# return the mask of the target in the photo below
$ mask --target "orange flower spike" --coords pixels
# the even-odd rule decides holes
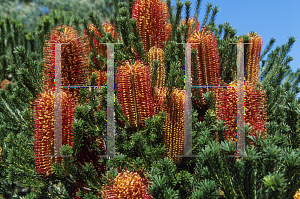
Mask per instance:
[[[253,34],[249,34],[250,38],[250,43],[251,43],[248,48],[248,52],[246,68],[247,74],[246,79],[253,83],[255,85],[259,83],[259,70],[260,66],[259,65],[261,53],[262,43],[262,38],[258,35],[255,33]]]
[[[108,185],[104,186],[102,193],[103,193],[103,198],[106,199],[121,199],[138,198],[149,199],[153,198],[147,191],[148,188],[150,184],[148,183],[148,179],[142,177],[136,172],[124,171],[126,172],[120,173],[118,174],[116,178],[112,180],[113,184],[112,186],[108,186]]]
[[[34,103],[34,113],[35,111],[34,120],[35,129],[34,138],[34,144],[35,162],[37,173],[46,177],[50,176],[53,172],[51,167],[54,162],[61,162],[62,158],[58,157],[46,157],[49,155],[54,155],[54,106],[55,92],[50,89],[49,91],[45,91],[41,94],[38,95],[38,99]],[[66,145],[73,146],[73,134],[72,132],[73,128],[72,126],[75,109],[76,101],[70,94],[63,92],[62,93],[62,145]]]
[[[250,135],[254,136],[255,131],[259,132],[260,134],[264,133],[263,138],[265,137],[266,129],[266,123],[267,119],[266,114],[266,96],[264,91],[260,88],[256,88],[250,81],[246,80],[245,83],[245,112],[246,114],[244,119],[246,124],[250,124],[253,128],[249,133]],[[223,120],[224,124],[228,126],[227,130],[225,133],[225,139],[230,140],[236,140],[236,127],[237,103],[236,105],[237,99],[237,92],[236,87],[236,83],[232,83],[228,86],[233,86],[226,89],[220,90],[219,93],[217,103],[217,115],[218,119]]]
[[[124,64],[118,68],[116,77],[117,83],[117,92],[118,92],[117,96],[123,111],[124,115],[130,120],[134,127],[137,127],[139,123],[142,127],[145,123],[145,119],[153,116],[153,100],[151,92],[151,88],[150,71],[148,67],[140,61],[138,60],[133,64],[127,60]]]
[[[166,2],[158,0],[136,0],[133,7],[132,14],[132,18],[137,19],[137,23],[143,44],[146,55],[150,48],[154,46],[161,48],[163,48],[163,41],[166,41],[166,36],[165,31],[168,19],[168,8]]]
[[[167,104],[166,110],[167,114],[166,128],[164,132],[163,133],[163,142],[166,147],[167,151],[166,152],[166,156],[173,159],[178,164],[181,160],[182,159],[174,156],[179,155],[183,155],[184,151],[184,96],[184,90],[174,89],[169,100]]]
[[[154,72],[153,69],[153,61],[156,60],[160,61],[160,64],[157,70],[157,75],[155,83],[154,87],[155,86],[161,87],[164,86],[165,82],[165,74],[164,57],[164,53],[163,49],[155,47],[150,48],[149,52],[148,53],[148,58],[150,66],[150,70],[151,76],[152,76]]]
[[[199,31],[195,31],[192,36],[188,39],[188,43],[201,43],[199,44],[192,44],[192,48],[197,48],[197,56],[198,64],[197,68],[198,84],[201,85],[219,85],[221,80],[220,64],[217,41],[216,40],[213,32],[211,32],[204,27]],[[202,104],[206,104],[202,95],[209,90],[216,91],[216,89],[214,88],[200,88],[200,94],[199,98],[200,98]],[[197,95],[196,94],[194,89],[193,95]]]
[[[58,26],[52,31],[51,38],[45,41],[44,54],[44,78],[43,76],[44,89],[53,88],[55,87],[55,50],[55,45],[50,45],[46,43],[65,43],[61,45],[61,69],[62,73],[61,84],[64,85],[79,85],[84,84],[85,79],[84,75],[88,68],[87,61],[87,44],[77,33],[72,27],[66,26]],[[79,88],[71,88],[69,89],[62,89],[64,90],[68,90],[78,98],[79,92]]]

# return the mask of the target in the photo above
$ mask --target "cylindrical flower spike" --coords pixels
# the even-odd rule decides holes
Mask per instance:
[[[266,132],[266,99],[265,92],[261,88],[257,88],[250,82],[246,79],[244,88],[245,96],[244,100],[245,116],[244,118],[245,124],[249,124],[254,128],[250,131],[250,135],[255,136],[254,132],[256,131],[265,136]],[[237,109],[237,92],[236,83],[232,82],[227,89],[219,90],[217,102],[217,109],[216,111],[218,120],[223,120],[225,125],[227,125],[227,131],[223,133],[225,134],[223,139],[236,141],[236,129],[237,121],[236,123]]]
[[[138,60],[133,64],[127,60],[124,64],[119,67],[116,75],[117,85],[117,97],[122,108],[124,115],[130,120],[134,127],[138,127],[140,125],[145,125],[145,119],[153,116],[153,100],[151,92],[151,88],[150,73],[149,68],[144,64]]]
[[[192,44],[192,48],[197,48],[197,55],[198,65],[196,71],[197,74],[193,74],[193,86],[194,85],[198,84],[197,86],[202,85],[200,86],[207,85],[205,86],[216,85],[220,85],[221,78],[220,71],[220,63],[219,58],[218,47],[217,42],[213,33],[208,30],[204,27],[199,31],[195,31],[192,36],[188,39],[188,43],[200,43],[198,44]],[[216,91],[216,88],[197,88],[199,91],[199,96],[201,104],[206,104],[202,95],[208,91]],[[192,89],[193,91],[193,95],[196,95],[196,89]],[[196,75],[198,79],[194,78]]]
[[[109,185],[104,186],[102,193],[103,193],[103,198],[106,199],[137,199],[141,198],[142,199],[149,199],[153,198],[147,191],[150,184],[149,184],[147,179],[142,177],[136,172],[125,171],[123,172],[118,174],[116,178],[112,180],[113,185],[109,186]]]
[[[55,43],[63,43],[61,46],[61,70],[62,74],[61,81],[61,85],[73,85],[75,86],[84,84],[85,80],[85,74],[88,68],[87,61],[87,45],[85,41],[76,32],[72,27],[64,26],[58,26],[52,31],[51,38],[45,42],[44,53],[44,78],[43,76],[44,89],[48,89],[49,87],[54,88],[55,86]],[[69,88],[64,90],[69,90],[76,98],[79,97],[79,88]],[[46,44],[50,42],[52,44]]]
[[[146,55],[151,47],[155,46],[159,48],[163,48],[163,41],[165,41],[165,30],[168,19],[168,8],[166,2],[158,0],[136,0],[133,7],[132,14],[132,18],[137,19],[137,23],[143,44]]]
[[[182,159],[174,156],[179,155],[183,155],[184,151],[184,99],[185,95],[183,90],[180,90],[176,88],[173,91],[169,100],[167,103],[167,115],[166,128],[162,135],[163,137],[163,143],[166,147],[167,151],[166,152],[166,156],[173,159],[176,163],[179,163]]]
[[[62,158],[60,157],[49,157],[50,155],[54,155],[54,110],[55,92],[50,89],[49,91],[45,91],[41,94],[39,94],[38,99],[34,103],[34,113],[35,111],[34,120],[35,129],[34,140],[35,138],[34,144],[35,162],[37,173],[46,177],[52,175],[52,166],[54,162],[61,162]],[[62,92],[62,131],[62,145],[66,145],[73,146],[73,139],[72,126],[74,114],[75,109],[76,101],[70,93]]]
[[[150,70],[151,76],[154,75],[153,61],[156,60],[157,60],[161,63],[160,64],[157,70],[156,75],[156,81],[154,82],[154,86],[160,87],[164,86],[165,82],[165,72],[164,57],[164,53],[163,49],[159,48],[155,47],[150,48],[149,52],[148,53],[148,59],[150,66]]]
[[[253,43],[249,45],[248,46],[248,52],[246,68],[247,73],[246,78],[246,80],[248,80],[254,84],[255,85],[257,85],[259,82],[259,70],[260,66],[259,65],[261,54],[262,42],[262,38],[258,35],[255,33],[253,34],[249,34],[250,36],[250,43]]]

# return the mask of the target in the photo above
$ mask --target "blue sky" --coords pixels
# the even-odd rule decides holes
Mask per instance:
[[[206,9],[206,3],[212,3],[220,8],[216,18],[216,24],[227,22],[237,30],[237,35],[247,34],[251,31],[257,32],[257,34],[262,36],[263,42],[262,52],[273,36],[277,40],[271,50],[273,50],[277,47],[288,42],[288,37],[293,36],[297,39],[292,48],[289,55],[293,56],[294,60],[290,62],[290,67],[294,73],[300,66],[300,11],[299,13],[300,4],[300,0],[290,0],[286,1],[280,0],[222,0],[202,0],[198,19],[202,24]],[[197,0],[190,0],[192,3],[191,12],[191,16],[194,16]],[[171,0],[172,5],[176,6],[176,0]],[[185,6],[182,14],[183,18],[185,15]]]

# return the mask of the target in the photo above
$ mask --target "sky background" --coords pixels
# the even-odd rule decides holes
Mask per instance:
[[[201,25],[204,18],[207,3],[211,3],[219,8],[215,23],[220,24],[228,21],[237,31],[237,35],[241,35],[249,33],[251,31],[257,32],[257,34],[262,36],[263,42],[262,53],[272,37],[276,39],[275,43],[271,49],[271,50],[275,50],[276,47],[288,43],[288,37],[294,36],[297,40],[292,47],[289,53],[294,59],[289,65],[294,73],[300,66],[300,11],[299,13],[300,4],[300,0],[289,0],[285,1],[281,0],[223,0],[202,0],[198,19]],[[196,0],[189,0],[192,2],[191,9],[191,16],[195,16]],[[176,0],[171,0],[171,5],[176,6]],[[185,5],[181,16],[185,18]],[[299,95],[296,97],[300,97],[300,93]]]

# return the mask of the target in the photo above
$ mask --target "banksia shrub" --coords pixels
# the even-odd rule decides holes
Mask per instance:
[[[255,85],[259,83],[259,70],[260,66],[259,65],[261,53],[262,43],[262,38],[258,35],[255,33],[250,33],[250,42],[248,43],[253,43],[248,45],[248,51],[246,67],[246,79],[253,83]]]
[[[132,18],[137,19],[137,24],[139,28],[140,35],[142,40],[146,55],[151,47],[155,46],[159,48],[163,48],[163,43],[166,39],[165,29],[168,19],[168,8],[166,2],[158,0],[136,0],[133,7],[132,14]]]
[[[35,129],[34,134],[34,144],[35,162],[37,173],[46,177],[51,175],[52,171],[51,166],[57,162],[61,162],[62,158],[60,157],[46,157],[49,155],[54,155],[54,105],[55,93],[52,89],[48,91],[45,91],[41,94],[39,94],[38,99],[34,103],[34,113],[35,111],[34,120]],[[72,125],[76,102],[70,93],[62,92],[62,108],[61,106],[62,114],[62,145],[73,146],[73,140]]]
[[[150,48],[150,49],[148,53],[148,59],[150,66],[150,70],[151,76],[155,75],[156,76],[153,87],[154,86],[156,86],[160,87],[164,86],[165,82],[165,72],[164,57],[164,53],[163,49],[155,47]],[[159,67],[157,69],[156,73],[153,72],[155,72],[153,66],[153,62],[154,60],[158,60],[160,63]]]
[[[166,103],[167,88],[165,87],[155,87],[154,90],[153,94],[154,106],[154,115],[156,115],[160,113],[161,112],[165,112],[166,110],[166,106],[165,101]]]
[[[166,156],[173,159],[176,163],[180,162],[181,158],[175,157],[177,155],[183,155],[184,151],[184,101],[185,95],[183,90],[179,90],[178,88],[174,89],[168,102],[167,103],[166,111],[167,113],[166,128],[162,135],[163,139],[163,143],[166,147]]]
[[[103,191],[103,198],[106,199],[149,199],[154,198],[147,192],[149,184],[147,179],[142,177],[136,172],[125,171],[123,172],[118,174],[116,178],[111,181],[112,185],[108,185],[104,186]]]
[[[196,69],[196,75],[192,69],[193,81],[193,85],[199,86],[208,85],[206,86],[213,85],[218,86],[221,80],[220,75],[220,63],[217,42],[213,33],[209,30],[204,27],[199,31],[196,30],[188,40],[187,43],[200,43],[198,44],[191,44],[192,48],[197,48],[197,57],[198,65]],[[208,91],[214,91],[216,94],[216,88],[198,88],[196,89],[192,89],[194,95],[198,96],[201,104],[206,104],[202,95]]]
[[[86,42],[84,41],[72,27],[62,25],[57,27],[53,30],[49,40],[45,40],[44,55],[44,88],[47,89],[50,87],[55,87],[55,45],[52,43],[65,43],[61,45],[61,69],[62,73],[61,84],[66,86],[69,85],[81,85],[85,83],[85,75],[87,71],[88,67],[87,46]],[[65,88],[62,90],[68,90],[77,97],[79,96],[79,88]],[[52,44],[46,44],[50,42]]]
[[[150,73],[149,68],[144,64],[138,60],[133,64],[128,61],[124,62],[123,65],[118,68],[116,76],[117,85],[116,87],[118,100],[122,108],[124,114],[131,122],[134,127],[138,127],[140,125],[144,126],[146,118],[153,116],[153,100],[151,92],[151,88]]]
[[[255,130],[261,134],[265,133],[266,129],[266,96],[264,91],[260,88],[256,88],[250,81],[246,80],[244,88],[244,102],[245,114],[244,118],[245,124],[249,124],[253,127],[249,133],[250,135],[255,136]],[[219,91],[216,108],[217,118],[219,120],[223,120],[225,125],[227,125],[227,129],[224,133],[224,139],[236,141],[236,129],[237,121],[236,123],[237,111],[237,90],[236,83],[231,83],[227,89],[220,89]]]

